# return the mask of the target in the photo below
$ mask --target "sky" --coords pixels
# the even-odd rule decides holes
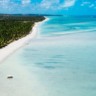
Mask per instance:
[[[96,15],[96,0],[0,0],[0,13],[4,13],[17,14],[15,13],[22,14],[56,14],[71,15]]]

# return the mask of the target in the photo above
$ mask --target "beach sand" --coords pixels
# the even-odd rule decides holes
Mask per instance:
[[[36,38],[39,30],[38,29],[39,25],[47,21],[48,20],[50,19],[48,18],[47,18],[43,21],[39,22],[35,23],[35,24],[31,31],[30,30],[30,34],[25,37],[13,42],[7,46],[1,49],[0,50],[0,63],[5,59],[11,54],[17,50],[21,47],[25,45],[32,39]]]
[[[13,42],[7,46],[1,49],[0,50],[0,62],[1,62],[7,57],[15,51],[26,44],[30,39],[34,39],[35,38],[38,31],[38,26],[39,26],[41,22],[37,23],[35,23],[35,25],[31,31],[30,34],[25,37]]]

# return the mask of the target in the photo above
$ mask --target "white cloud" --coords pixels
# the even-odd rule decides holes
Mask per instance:
[[[4,4],[4,5],[9,3],[11,1],[9,0],[0,0],[0,5],[3,4]]]
[[[0,0],[0,3],[6,3],[10,1],[11,0]]]
[[[58,4],[59,4],[59,0],[52,0],[54,1],[50,0],[42,0],[42,3],[41,1],[40,6],[47,9],[52,8]]]
[[[94,8],[95,10],[96,6],[96,0],[94,4],[91,2],[84,2],[80,5],[82,6],[85,6],[90,8]]]
[[[80,5],[82,6],[89,5],[91,3],[89,2],[84,2]]]
[[[27,5],[31,3],[31,0],[22,0],[22,5]]]
[[[7,8],[10,9],[8,8],[10,0],[0,0],[0,7],[5,8],[5,9]]]
[[[91,8],[95,6],[96,5],[92,4],[89,6]]]
[[[77,0],[64,0],[64,2],[62,3],[60,3],[60,0],[42,0],[41,4],[40,2],[40,7],[43,8],[48,9],[52,9],[56,10],[64,8],[67,9],[70,7],[74,6],[74,5],[76,1]]]
[[[36,8],[54,9],[54,10],[57,10],[57,9],[62,9],[62,8],[65,8],[65,9],[70,7],[73,6],[75,4],[76,0],[64,0],[64,2],[62,4],[60,3],[61,0],[42,0],[41,3],[36,4],[36,6],[33,7],[36,7]],[[31,0],[21,0],[21,4],[18,4],[19,3],[13,2],[12,0],[0,0],[0,7],[11,7],[10,5],[12,5],[14,7],[14,6],[23,6],[23,7],[26,7],[26,6],[33,6],[34,4],[31,3]],[[12,4],[13,4],[13,5]]]
[[[75,3],[79,1],[80,0],[62,0],[63,2],[62,3],[60,2],[61,0],[42,0],[42,1],[38,3],[39,2],[35,3],[33,2],[32,4],[32,0],[17,0],[17,1],[21,1],[21,3],[15,2],[16,0],[0,0],[0,9],[4,8],[2,9],[6,10],[7,8],[8,12],[10,10],[22,10],[27,8],[28,9],[29,8],[28,12],[30,9],[32,11],[33,9],[35,13],[35,10],[43,10],[45,13],[46,10],[50,10],[51,11],[52,10],[57,11],[62,9],[67,10],[71,7],[75,5]],[[93,5],[93,2],[86,1],[83,1],[81,5],[82,6],[86,6],[87,7],[96,9],[96,1],[93,1],[95,2]]]
[[[77,0],[65,0],[63,4],[60,6],[63,8],[68,8],[74,6],[74,5],[76,1]]]

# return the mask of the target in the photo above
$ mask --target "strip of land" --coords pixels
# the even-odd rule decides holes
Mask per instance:
[[[36,94],[34,95],[39,96],[42,92],[42,90],[46,90],[42,88],[44,87],[39,88],[40,85],[41,87],[41,85],[35,75],[31,73],[31,74],[27,71],[25,67],[18,63],[19,62],[17,59],[17,63],[16,61],[15,63],[13,58],[11,62],[10,60],[8,61],[4,60],[11,54],[19,48],[21,48],[21,47],[26,45],[26,43],[30,42],[30,40],[34,39],[37,35],[38,29],[40,25],[41,24],[47,20],[47,19],[42,22],[39,22],[35,23],[33,28],[30,32],[30,34],[22,38],[11,43],[5,47],[1,49],[0,50],[0,63],[3,63],[0,66],[0,91],[1,89],[0,94],[3,96],[18,96],[16,95],[21,96],[30,96]],[[9,79],[8,80],[8,76],[12,76],[14,78]],[[37,91],[35,92],[34,90],[36,89]],[[31,85],[32,83],[32,87]],[[5,62],[2,62],[3,61]]]
[[[8,16],[4,15],[6,16],[0,16],[0,48],[4,47],[16,40],[20,39],[20,38],[24,37],[29,34],[29,33],[32,29],[35,23],[35,22],[39,22],[44,20],[45,18],[42,16]]]
[[[23,31],[24,29],[22,29],[19,31],[18,31],[19,33],[18,34],[14,32],[14,34],[9,31],[9,29],[12,31],[14,30],[13,27],[9,26],[11,27],[9,28],[10,29],[6,28],[4,33],[3,34],[7,33],[8,32],[9,33],[6,39],[6,36],[4,37],[2,37],[3,39],[5,39],[0,41],[0,49],[1,47],[0,52],[0,62],[2,62],[4,60],[11,54],[19,48],[26,44],[26,42],[27,44],[29,40],[30,42],[30,39],[34,38],[36,35],[38,30],[37,26],[38,27],[41,22],[40,21],[42,21],[46,18],[43,17],[42,19],[43,20],[39,19],[38,22],[36,21],[35,20],[33,24],[32,21],[30,21],[26,21],[25,17],[23,21],[20,21],[19,22],[19,23],[18,22],[18,20],[16,21],[17,20],[13,21],[15,20],[12,21],[17,23],[19,24],[20,23],[21,22],[22,23],[26,23],[23,27],[25,26],[26,28],[25,29],[27,28],[26,25],[27,27],[27,24],[31,25],[30,26],[28,30],[26,32],[25,30],[25,34]],[[17,36],[13,38],[13,37],[9,39],[7,39],[9,37],[14,35],[15,35]],[[8,21],[5,20],[5,22],[9,23],[8,22]],[[4,23],[2,20],[0,21]],[[18,29],[19,26],[16,28]],[[28,22],[32,23],[30,24],[28,24],[30,23]],[[39,18],[40,18],[41,17],[37,17]],[[1,30],[0,32],[2,33]],[[37,18],[36,16],[35,18]],[[14,25],[15,27],[15,24]],[[1,40],[1,37],[0,38]],[[5,43],[2,43],[3,42]]]

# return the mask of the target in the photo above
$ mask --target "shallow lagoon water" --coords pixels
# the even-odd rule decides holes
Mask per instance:
[[[27,87],[29,91],[29,95],[28,96],[75,96],[95,96],[96,94],[96,28],[95,30],[96,24],[96,18],[89,17],[85,18],[85,17],[80,18],[74,17],[50,17],[49,16],[50,20],[42,24],[39,29],[39,33],[36,39],[31,40],[27,45],[16,52],[6,60],[7,61],[3,63],[7,63],[13,60],[17,63],[24,67],[28,72],[28,76],[30,77],[30,80],[26,81],[30,86]]]

